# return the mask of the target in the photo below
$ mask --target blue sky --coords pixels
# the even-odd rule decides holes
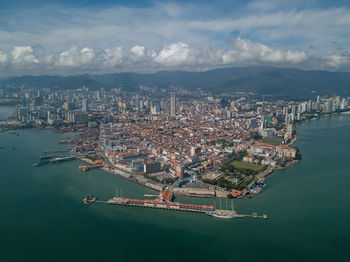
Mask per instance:
[[[100,1],[78,0],[72,1],[34,0],[30,1],[2,0],[0,4],[0,76],[31,74],[66,74],[118,72],[128,71],[139,72],[152,72],[160,70],[180,69],[196,71],[229,66],[264,66],[289,67],[338,71],[350,71],[350,1],[300,1],[296,0],[284,1],[271,0],[261,1],[146,1],[120,0]]]

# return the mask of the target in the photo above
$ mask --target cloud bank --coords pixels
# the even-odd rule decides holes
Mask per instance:
[[[33,46],[15,46],[9,54],[0,51],[0,67],[6,65],[8,70],[17,70],[22,72],[29,68],[33,72],[35,68],[46,73],[52,72],[56,70],[59,72],[81,72],[88,71],[101,72],[108,70],[115,72],[128,71],[143,72],[148,71],[150,72],[165,69],[188,69],[201,70],[212,68],[227,66],[235,66],[258,65],[268,64],[275,65],[294,65],[306,61],[308,57],[307,53],[295,50],[274,49],[265,45],[258,43],[254,43],[248,40],[238,38],[233,41],[232,49],[208,48],[200,49],[191,47],[188,43],[179,42],[165,45],[160,50],[149,49],[144,46],[138,45],[134,46],[129,49],[124,49],[120,46],[109,48],[99,49],[101,48],[85,47],[80,49],[75,46],[57,53],[43,53],[41,49],[37,51]]]
[[[38,5],[33,7],[29,4],[23,9],[14,4],[3,8],[0,1],[0,76],[28,74],[64,74],[118,72],[126,71],[141,72],[153,72],[158,70],[181,69],[196,71],[219,67],[260,65],[285,66],[306,69],[320,69],[350,71],[348,46],[350,46],[350,4],[345,1],[341,3],[322,1],[303,1],[299,0],[287,1],[267,0],[262,2],[253,0],[241,1],[228,1],[184,2],[180,3],[154,0],[138,6],[114,2],[108,4],[97,2],[77,7],[66,3],[49,4],[42,0],[38,0]]]

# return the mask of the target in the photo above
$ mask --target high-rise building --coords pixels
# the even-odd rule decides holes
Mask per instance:
[[[88,112],[89,111],[88,106],[88,100],[87,99],[83,99],[82,102],[82,111],[84,112]]]
[[[66,111],[70,110],[70,107],[68,102],[64,102],[63,107],[63,109],[68,110]]]
[[[176,100],[175,93],[171,93],[171,97],[170,100],[171,104],[170,113],[171,116],[175,116],[176,114]]]
[[[88,122],[88,114],[83,112],[77,111],[68,111],[67,118],[68,122],[75,123]]]

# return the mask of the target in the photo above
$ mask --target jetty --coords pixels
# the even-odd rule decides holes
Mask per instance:
[[[166,189],[161,191],[159,195],[153,200],[145,200],[137,199],[122,197],[122,192],[120,192],[120,196],[118,196],[118,191],[116,188],[116,195],[112,198],[106,201],[93,201],[99,203],[104,203],[110,205],[116,205],[134,207],[151,208],[167,210],[181,211],[199,213],[203,213],[214,217],[223,218],[242,218],[247,217],[260,218],[267,219],[267,215],[258,216],[256,212],[250,215],[248,214],[238,214],[233,208],[233,202],[232,205],[232,210],[224,209],[216,209],[215,206],[209,205],[203,205],[191,204],[185,203],[173,202],[174,195],[171,191]],[[150,195],[146,195],[149,197]]]
[[[46,149],[44,152],[45,154],[49,154],[62,153],[66,153],[70,151],[71,150],[50,150]]]
[[[45,158],[47,159],[40,158],[42,159],[33,165],[35,166],[40,166],[46,164],[55,164],[61,162],[73,160],[75,159],[75,156],[69,155],[67,156],[51,158]]]
[[[97,197],[95,197],[91,194],[88,194],[87,196],[83,198],[82,202],[86,205],[89,205],[93,203],[97,200]]]
[[[98,160],[100,159],[93,161],[91,165],[80,165],[79,168],[80,170],[85,172],[88,171],[93,168],[99,168],[104,167],[104,163],[103,160]]]

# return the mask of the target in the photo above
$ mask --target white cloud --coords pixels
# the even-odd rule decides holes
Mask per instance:
[[[148,50],[147,52],[147,56],[152,57],[150,58],[154,58],[158,56],[157,55],[156,51],[152,50]]]
[[[123,60],[123,51],[122,47],[115,47],[111,48],[108,48],[104,49],[104,53],[102,55],[102,62],[105,67],[114,67],[121,64]]]
[[[170,66],[191,65],[196,64],[196,57],[197,51],[194,49],[190,48],[188,44],[180,42],[165,46],[154,59],[154,61],[166,66]]]
[[[0,51],[0,63],[5,63],[6,62],[8,58],[7,59],[7,54],[4,53]]]
[[[96,9],[86,8],[57,8],[57,6],[44,5],[40,8],[30,9],[17,9],[16,15],[1,17],[16,29],[7,31],[4,27],[0,30],[0,49],[9,53],[13,46],[34,46],[38,44],[46,47],[49,53],[56,53],[63,50],[68,50],[71,46],[86,47],[94,47],[93,51],[86,54],[75,54],[80,59],[62,58],[61,64],[77,66],[90,64],[101,58],[101,51],[106,56],[105,65],[119,65],[123,60],[120,56],[124,57],[133,54],[134,60],[142,61],[158,56],[156,63],[174,66],[184,60],[189,64],[212,62],[222,58],[222,54],[215,54],[219,50],[230,49],[230,43],[229,39],[233,36],[253,40],[274,48],[274,53],[265,56],[266,61],[298,61],[304,59],[304,55],[299,53],[284,53],[281,48],[295,50],[307,50],[319,58],[333,53],[334,49],[333,40],[337,41],[344,47],[350,46],[350,9],[345,3],[342,8],[337,4],[330,4],[331,8],[323,8],[316,4],[298,0],[288,2],[275,0],[260,1],[254,0],[235,3],[215,1],[209,5],[200,5],[189,3],[174,3],[153,1],[148,5],[137,8],[113,5]],[[161,49],[164,43],[170,44],[179,42],[188,44],[191,49],[202,49],[203,57],[197,57],[195,62],[189,57],[183,58],[167,57],[168,50],[164,50],[161,55],[155,51]],[[127,52],[123,53],[118,51],[114,54],[112,48],[105,51],[101,49],[115,46],[122,46]],[[229,62],[232,58],[232,54],[227,53],[225,57]],[[207,51],[208,46],[216,46],[215,50]],[[312,51],[308,50],[310,45],[315,46]],[[36,59],[41,60],[37,53],[35,48]],[[184,47],[181,54],[186,56]],[[234,54],[235,59],[239,58],[239,54]]]
[[[79,53],[76,47],[73,47],[63,52],[59,55],[59,58],[56,64],[57,66],[61,66],[74,67],[79,66],[78,58],[79,54]]]
[[[57,66],[68,67],[76,67],[93,64],[96,56],[94,51],[92,48],[86,47],[80,50],[79,51],[77,47],[73,47],[61,53],[57,62],[56,63]],[[53,59],[53,56],[49,56],[48,59]]]
[[[254,43],[248,40],[244,40],[238,37],[234,42],[235,44],[234,48],[225,52],[223,55],[223,64],[230,64],[240,62],[253,62],[257,63],[260,62],[283,63],[300,63],[308,58],[306,52],[288,50],[278,49],[273,49],[265,45],[258,43]]]
[[[130,52],[137,56],[137,57],[141,57],[144,56],[145,52],[145,48],[144,46],[140,46],[139,45],[132,47],[130,50]]]
[[[344,66],[349,66],[350,64],[350,57],[348,56],[336,55],[333,55],[325,57],[327,65],[328,65],[334,68],[338,68]]]
[[[33,48],[30,46],[15,46],[13,49],[12,53],[11,51],[12,56],[12,60],[14,64],[32,64],[39,63],[39,60],[35,57]]]
[[[145,73],[153,72],[166,69],[180,69],[192,71],[198,71],[222,67],[259,65],[260,66],[289,66],[313,69],[349,70],[350,66],[350,58],[344,50],[343,55],[331,55],[320,58],[309,56],[306,52],[295,50],[276,48],[260,43],[254,42],[240,38],[236,38],[233,42],[232,47],[228,49],[211,47],[201,49],[192,47],[189,43],[178,42],[166,45],[159,50],[149,49],[141,45],[136,45],[126,49],[126,51],[120,46],[105,49],[89,47],[79,48],[74,46],[64,51],[56,53],[47,52],[43,46],[40,50],[29,46],[15,46],[11,52],[0,52],[0,64],[2,69],[6,68],[6,75],[26,74],[38,74],[57,73],[65,75],[83,73],[90,73],[123,72],[128,71],[132,72]],[[5,75],[3,69],[0,75]]]
[[[93,49],[88,47],[84,47],[80,52],[80,63],[83,64],[90,64],[94,61],[95,57],[95,53]]]

